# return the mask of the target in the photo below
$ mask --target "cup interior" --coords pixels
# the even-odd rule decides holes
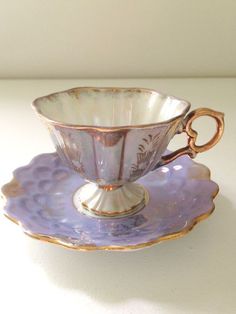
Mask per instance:
[[[81,126],[114,127],[131,126],[139,126],[163,122],[184,114],[188,111],[190,106],[188,102],[175,97],[162,94],[152,90],[137,88],[96,88],[80,87],[42,97],[35,100],[33,105],[39,114],[46,118],[62,124]]]

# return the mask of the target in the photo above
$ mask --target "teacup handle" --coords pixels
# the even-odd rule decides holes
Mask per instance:
[[[190,112],[184,119],[183,124],[183,128],[180,133],[185,132],[188,136],[188,145],[162,157],[160,161],[154,169],[167,164],[172,161],[181,156],[185,154],[189,155],[191,158],[195,158],[198,153],[206,151],[213,147],[221,138],[223,134],[224,128],[224,114],[207,108],[200,108]],[[217,129],[215,134],[206,144],[202,145],[197,145],[196,142],[198,133],[192,128],[192,124],[195,119],[202,116],[207,116],[211,117],[215,119],[217,124]]]

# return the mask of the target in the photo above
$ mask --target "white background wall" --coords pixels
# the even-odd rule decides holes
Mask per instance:
[[[38,78],[45,77],[49,78],[58,77],[141,77],[186,76],[236,76],[236,0],[230,0],[19,0],[0,0],[0,78]]]

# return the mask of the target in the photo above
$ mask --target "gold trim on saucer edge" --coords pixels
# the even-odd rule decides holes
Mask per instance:
[[[211,196],[212,198],[212,207],[208,211],[208,212],[193,219],[190,225],[177,232],[171,233],[158,238],[147,242],[134,245],[120,246],[113,245],[107,246],[97,246],[92,244],[86,245],[74,245],[70,243],[64,241],[56,237],[47,236],[42,234],[34,233],[24,229],[24,227],[21,222],[14,218],[9,215],[4,211],[4,216],[21,227],[24,233],[32,238],[46,242],[52,243],[70,249],[81,251],[96,251],[100,250],[113,251],[129,251],[149,247],[155,244],[165,241],[179,238],[189,233],[197,224],[203,220],[207,219],[213,212],[215,208],[214,199],[217,195],[219,191],[219,187],[217,184],[217,188]],[[22,189],[20,185],[14,177],[10,182],[4,185],[1,189],[3,201],[6,202],[8,197],[16,196],[20,194],[17,193],[22,193]],[[210,179],[211,174],[209,169],[208,177],[204,180]],[[199,165],[202,164],[194,162]]]

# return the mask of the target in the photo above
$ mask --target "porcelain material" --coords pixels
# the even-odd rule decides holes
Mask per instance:
[[[149,202],[138,212],[132,215],[121,218],[95,218],[78,211],[72,201],[75,191],[84,184],[83,179],[73,170],[64,165],[56,153],[51,153],[36,156],[29,165],[15,170],[13,180],[2,188],[5,199],[4,213],[9,218],[20,225],[26,234],[38,239],[62,245],[69,248],[81,250],[128,250],[142,248],[164,240],[175,238],[186,234],[196,223],[210,215],[214,209],[213,199],[218,191],[218,185],[210,180],[210,173],[208,168],[192,161],[189,157],[185,156],[179,158],[165,166],[161,167],[138,180],[137,183],[143,185],[149,195]]]
[[[209,109],[202,108],[191,112],[185,116],[190,107],[189,102],[170,96],[164,95],[152,90],[136,88],[91,88],[81,87],[49,95],[35,100],[32,105],[46,124],[48,128],[59,155],[65,164],[76,171],[89,182],[82,188],[78,189],[73,198],[74,204],[78,210],[84,210],[93,215],[118,217],[133,213],[145,205],[147,200],[147,193],[143,187],[132,183],[158,167],[167,163],[184,154],[194,158],[198,152],[204,151],[215,145],[223,134],[223,114]],[[217,131],[213,138],[206,145],[196,146],[197,133],[190,127],[195,118],[206,115],[213,117],[217,123]],[[188,145],[164,157],[163,154],[173,136],[181,132],[186,132],[189,138]]]

